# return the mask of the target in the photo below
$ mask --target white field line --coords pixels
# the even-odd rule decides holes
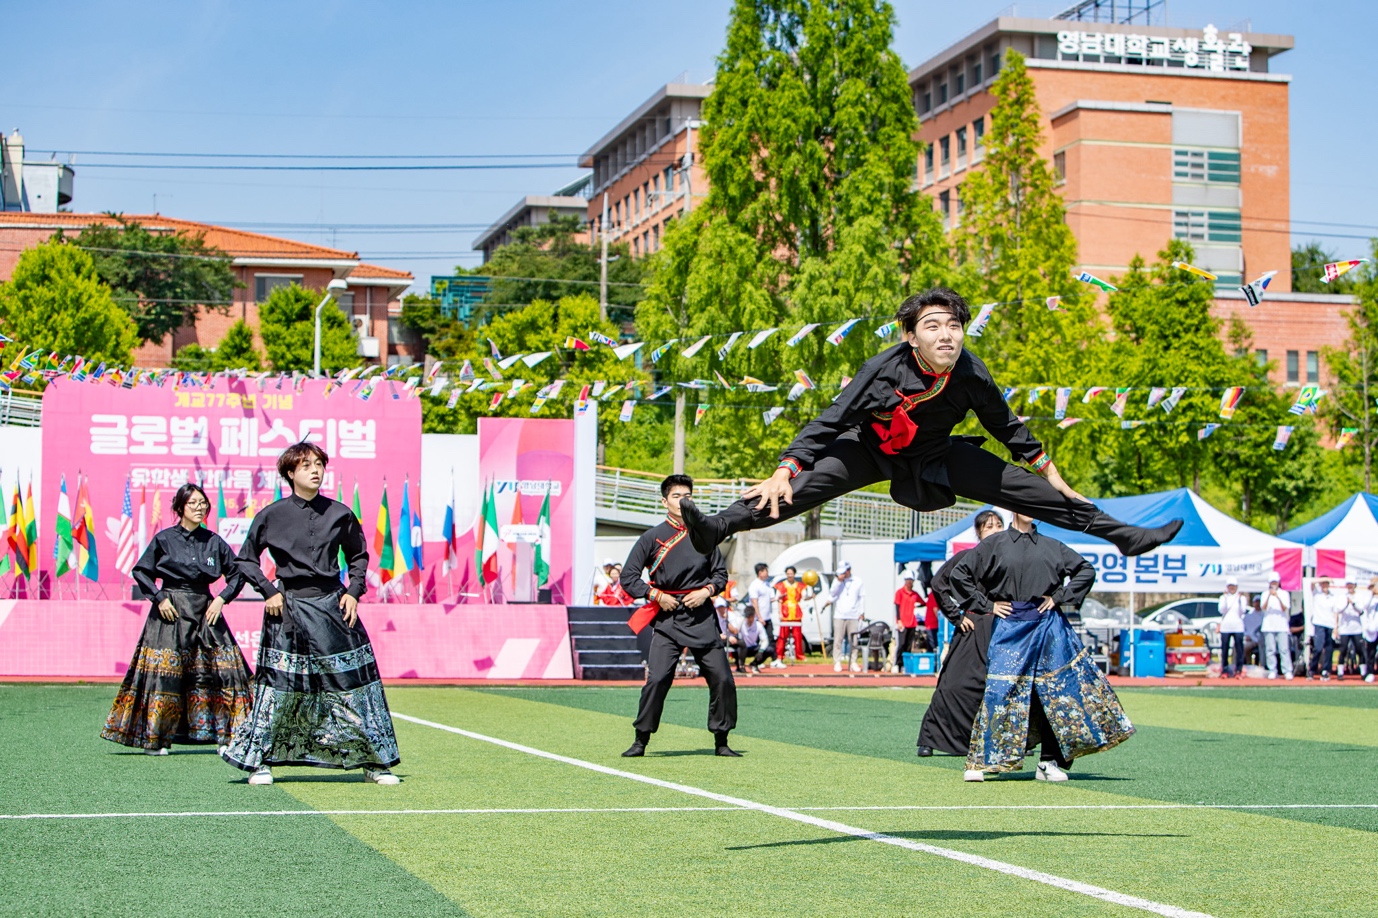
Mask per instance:
[[[1204,914],[981,856],[862,829],[795,810],[777,807],[584,761],[466,730],[393,712],[393,717],[415,724],[429,727],[538,757],[612,776],[619,777],[775,816],[853,837],[925,853],[1032,881],[1115,904],[1173,918],[1210,918]]]
[[[535,808],[378,809],[195,811],[0,814],[0,820],[69,820],[159,818],[341,816],[532,815],[567,814],[642,814],[704,812],[740,813],[748,811],[739,805],[726,806]],[[788,808],[796,812],[939,811],[1100,810],[1286,810],[1309,809],[1378,809],[1378,804],[1116,804],[1091,805],[867,805],[799,806]]]

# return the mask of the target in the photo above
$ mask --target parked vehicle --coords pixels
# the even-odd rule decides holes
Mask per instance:
[[[1141,618],[1140,626],[1151,630],[1172,631],[1180,630],[1205,634],[1209,647],[1217,651],[1220,646],[1218,600],[1214,598],[1197,597],[1172,601],[1147,611]]]

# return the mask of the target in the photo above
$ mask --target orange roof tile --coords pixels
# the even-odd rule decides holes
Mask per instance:
[[[358,253],[208,224],[163,216],[125,214],[125,219],[139,222],[152,232],[157,230],[203,234],[206,243],[225,252],[235,259],[252,259],[259,258],[343,261],[358,261]],[[94,224],[113,224],[117,220],[105,214],[84,214],[64,213],[48,214],[0,212],[0,226],[25,226],[79,229]]]
[[[410,281],[414,279],[414,275],[410,272],[401,270],[387,268],[380,266],[361,262],[358,266],[352,269],[346,280],[363,279],[391,279],[401,281]]]

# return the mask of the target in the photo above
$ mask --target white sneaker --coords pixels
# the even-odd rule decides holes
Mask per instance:
[[[270,767],[265,766],[261,766],[252,774],[248,780],[248,784],[253,785],[271,785],[274,783],[272,773]]]
[[[1295,678],[1293,673],[1287,673],[1284,675],[1284,679],[1289,681]]]
[[[365,769],[364,773],[366,780],[379,785],[399,785],[401,780],[387,769]]]
[[[854,673],[858,673],[862,672],[861,667],[856,663],[852,663],[850,666],[850,672]]]
[[[781,669],[786,668],[786,664],[778,659],[771,662],[770,668],[775,669]]]
[[[834,666],[834,672],[839,674],[842,670],[842,665],[840,661],[835,661]]]
[[[1364,682],[1371,683],[1375,682],[1375,675],[1371,673],[1365,676]]]
[[[1055,782],[1063,782],[1068,781],[1068,776],[1055,762],[1049,761],[1041,761],[1038,766],[1035,776],[1036,780],[1050,781]]]
[[[169,747],[163,747],[158,749],[145,749],[144,754],[152,756],[164,756],[169,755]]]
[[[217,752],[222,758],[228,749],[228,745],[218,745],[217,748]]]
[[[1266,678],[1270,680],[1274,680],[1278,678],[1278,674],[1270,672],[1271,673],[1267,673]]]
[[[963,781],[968,782],[984,782],[984,774],[981,770],[968,769],[964,771]]]

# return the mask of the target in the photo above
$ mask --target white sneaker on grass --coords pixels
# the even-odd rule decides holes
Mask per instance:
[[[164,756],[169,755],[169,747],[163,747],[156,749],[144,749],[144,754],[152,756]]]
[[[365,769],[364,773],[366,780],[379,785],[399,785],[401,780],[387,769]]]
[[[1035,776],[1036,780],[1056,782],[1064,782],[1069,780],[1068,775],[1055,762],[1049,761],[1041,761],[1038,765]]]
[[[253,785],[272,785],[274,782],[272,773],[270,768],[266,766],[261,766],[248,778],[248,784]]]
[[[968,769],[964,771],[964,776],[963,780],[966,782],[984,782],[984,774],[982,771],[973,769]]]

